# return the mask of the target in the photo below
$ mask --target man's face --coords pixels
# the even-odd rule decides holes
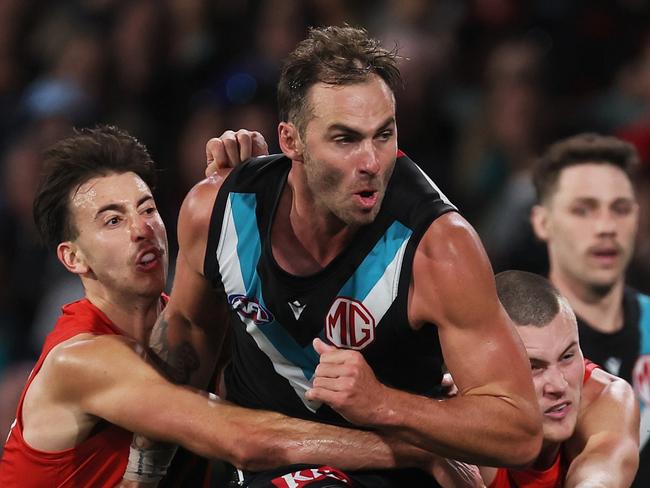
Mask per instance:
[[[158,297],[165,285],[168,263],[166,231],[149,188],[145,182],[133,172],[91,178],[84,183],[71,196],[69,207],[78,235],[73,242],[87,272],[81,274],[91,280],[95,280],[101,289],[111,296]]]
[[[533,223],[538,236],[547,242],[551,268],[551,275],[592,288],[610,288],[622,279],[633,252],[633,247],[638,221],[638,207],[630,180],[620,168],[609,164],[596,164],[588,163],[567,167],[561,171],[555,191],[544,205],[533,210]]]
[[[517,329],[526,349],[531,364],[533,380],[543,420],[544,443],[559,443],[568,439],[573,433],[576,424],[580,401],[584,371],[583,357],[579,346],[577,324],[573,313],[564,299],[560,311],[550,323],[543,327],[529,326],[518,326]]]
[[[334,217],[348,225],[363,225],[372,222],[378,214],[395,163],[397,150],[397,133],[395,117],[395,103],[393,94],[387,85],[377,75],[372,75],[366,82],[341,86],[335,86],[319,83],[311,88],[308,96],[311,113],[303,135],[304,148],[302,153],[307,184],[313,196],[317,211]]]

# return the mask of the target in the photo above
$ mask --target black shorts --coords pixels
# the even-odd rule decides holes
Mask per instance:
[[[406,469],[382,471],[344,472],[330,466],[320,466],[299,464],[258,473],[244,472],[235,470],[232,487],[253,488],[401,488],[406,487],[431,488],[440,487],[430,476],[419,470],[411,469]]]

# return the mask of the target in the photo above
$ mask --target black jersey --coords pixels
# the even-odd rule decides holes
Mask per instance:
[[[650,298],[628,287],[624,290],[623,303],[623,328],[613,333],[604,333],[596,330],[581,318],[577,316],[581,349],[585,355],[611,373],[624,379],[632,384],[639,400],[641,417],[640,430],[640,457],[639,470],[632,488],[638,488],[650,486],[650,422]]]
[[[312,276],[300,277],[290,275],[279,267],[272,256],[270,241],[271,223],[290,168],[290,161],[283,155],[255,159],[234,169],[224,183],[215,202],[206,254],[205,276],[224,288],[235,319],[232,362],[226,371],[226,386],[229,399],[242,406],[274,410],[291,416],[342,424],[346,422],[327,407],[306,400],[303,393],[310,388],[318,357],[311,344],[315,336],[339,346],[360,350],[381,382],[394,387],[421,394],[431,393],[440,381],[442,357],[435,327],[424,327],[418,332],[412,330],[407,320],[407,300],[414,251],[422,235],[434,219],[454,208],[416,165],[404,155],[398,158],[380,212],[373,223],[361,228],[349,246],[325,268]]]

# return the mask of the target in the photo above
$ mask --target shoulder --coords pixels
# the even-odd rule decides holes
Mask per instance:
[[[75,380],[80,376],[86,376],[96,372],[94,368],[98,366],[100,370],[111,365],[116,355],[126,351],[134,352],[144,358],[144,349],[134,340],[124,336],[114,334],[98,335],[86,333],[77,336],[56,346],[48,355],[43,365],[63,379]]]
[[[91,390],[105,378],[112,375],[111,370],[115,368],[118,358],[126,352],[134,353],[143,356],[145,352],[134,340],[118,335],[95,335],[88,333],[81,333],[55,346],[47,355],[29,388],[29,395],[31,399],[45,399],[58,403],[76,403],[86,392]]]
[[[431,223],[418,244],[414,259],[413,271],[415,278],[419,275],[437,279],[444,288],[453,287],[466,279],[478,283],[494,281],[492,269],[479,237],[474,229],[462,216],[455,212],[449,212],[439,217]],[[471,283],[463,283],[464,287]]]
[[[461,216],[453,211],[441,216],[432,222],[419,243],[413,261],[413,299],[411,303],[414,307],[412,318],[416,324],[421,320],[429,321],[440,313],[444,316],[460,314],[464,316],[473,311],[484,314],[495,312],[497,308],[496,290],[491,265],[477,234],[470,224]]]
[[[456,212],[448,212],[435,219],[429,226],[418,246],[418,252],[422,253],[426,256],[432,258],[441,258],[450,259],[458,257],[458,252],[467,251],[482,251],[483,249],[480,239],[471,225],[461,215]]]
[[[617,404],[624,408],[633,408],[636,403],[635,395],[633,389],[629,383],[621,378],[613,375],[602,369],[597,367],[592,371],[590,376],[583,386],[582,401],[581,409],[584,411],[597,408],[599,405],[607,403]]]
[[[224,169],[218,171],[209,177],[196,184],[188,193],[185,198],[181,207],[179,218],[179,226],[183,226],[185,231],[196,230],[208,225],[209,223],[216,197],[231,169]]]

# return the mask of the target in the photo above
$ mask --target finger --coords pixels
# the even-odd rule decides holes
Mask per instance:
[[[317,354],[321,355],[328,352],[333,352],[338,350],[335,346],[327,344],[319,338],[315,338],[313,341],[313,346]]]
[[[228,163],[228,167],[234,167],[240,162],[239,157],[239,149],[238,144],[235,133],[232,131],[226,131],[221,137],[224,147]]]
[[[321,388],[312,388],[307,390],[305,394],[305,399],[312,401],[319,401],[326,404],[331,405],[336,404],[337,401],[340,394],[336,392],[329,390]]]
[[[315,377],[324,377],[335,378],[345,376],[350,376],[349,367],[348,367],[341,363],[325,363],[321,362],[316,368],[314,373]]]
[[[213,162],[209,162],[205,170],[205,177],[207,178],[211,176],[217,172],[220,167],[217,163]]]
[[[354,387],[354,382],[349,378],[342,378],[338,377],[334,378],[321,377],[317,377],[313,379],[312,388],[318,388],[334,392],[350,392]]]
[[[236,140],[238,144],[239,148],[239,153],[240,161],[244,161],[250,158],[252,154],[252,137],[250,132],[246,130],[242,129],[236,133]]]
[[[221,138],[211,138],[206,145],[206,160],[208,164],[214,162],[218,164],[222,164],[226,159],[226,155],[224,147]]]
[[[269,154],[268,147],[267,143],[262,134],[256,131],[252,133],[252,156],[265,156]]]

